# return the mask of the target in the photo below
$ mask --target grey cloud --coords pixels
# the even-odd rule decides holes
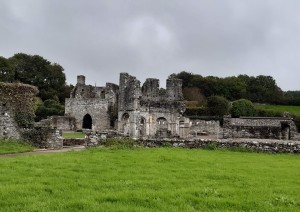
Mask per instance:
[[[162,1],[104,0],[100,1],[96,0],[85,1],[81,0],[49,1],[44,0],[34,1],[3,0],[0,10],[0,25],[1,29],[0,42],[2,56],[9,57],[18,52],[33,54],[38,54],[54,62],[60,63],[65,69],[68,82],[74,84],[78,74],[86,74],[88,83],[101,85],[107,81],[118,82],[118,72],[128,72],[143,80],[147,77],[160,77],[162,85],[168,75],[184,70],[204,75],[228,76],[242,74],[255,75],[264,74],[273,76],[284,90],[300,90],[298,82],[300,75],[297,59],[300,52],[300,28],[298,27],[300,16],[297,10],[300,6],[300,2],[296,0],[268,0],[264,1],[254,0],[191,0],[187,1],[171,0]]]

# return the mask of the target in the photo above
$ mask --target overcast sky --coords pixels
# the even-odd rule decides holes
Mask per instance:
[[[0,55],[8,58],[19,52],[30,54],[37,54],[64,67],[68,83],[76,84],[76,76],[82,74],[86,75],[86,80],[88,84],[101,86],[108,82],[118,83],[120,72],[127,72],[135,76],[143,82],[147,77],[158,78],[164,87],[166,77],[173,73],[178,73],[183,70],[205,76],[211,75],[220,77],[244,74],[253,76],[262,75],[272,75],[283,90],[300,90],[300,0],[295,0],[0,0]]]

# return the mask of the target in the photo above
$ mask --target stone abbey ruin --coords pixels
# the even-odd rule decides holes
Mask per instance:
[[[65,101],[65,117],[51,117],[51,125],[55,128],[65,130],[80,130],[87,129],[99,132],[114,130],[122,135],[137,138],[147,137],[152,138],[169,138],[171,137],[184,138],[207,136],[209,135],[215,138],[254,138],[269,139],[298,140],[298,135],[296,127],[291,118],[267,118],[263,117],[259,118],[234,118],[224,117],[222,127],[219,120],[205,120],[184,116],[185,106],[182,91],[182,83],[180,79],[169,77],[166,81],[166,89],[159,87],[159,80],[154,78],[148,78],[141,86],[141,82],[127,73],[120,73],[119,85],[107,83],[105,87],[98,87],[85,84],[85,76],[81,75],[77,77],[77,83],[71,93],[69,98]]]
[[[103,133],[135,138],[140,140],[169,138],[170,139],[196,139],[207,138],[215,140],[222,139],[264,139],[287,140],[299,141],[300,136],[292,119],[283,117],[274,118],[258,117],[244,117],[238,118],[224,117],[222,121],[214,120],[201,119],[201,117],[188,117],[184,115],[185,105],[182,90],[182,83],[180,79],[169,77],[166,82],[166,89],[159,87],[159,80],[154,78],[149,78],[141,85],[140,81],[127,73],[120,73],[119,85],[108,83],[103,87],[99,87],[85,84],[85,76],[81,75],[77,76],[77,84],[71,92],[70,97],[65,100],[65,116],[54,116],[35,124],[38,126],[49,126],[53,129],[65,131],[84,131],[93,132],[99,135]],[[6,94],[0,86],[0,92],[2,96],[0,100],[0,137],[9,138],[9,137],[20,138],[18,127],[13,118],[13,112],[18,106],[14,105],[15,99],[4,98]],[[25,90],[18,93],[30,99],[37,93],[32,92],[28,96]],[[56,144],[50,144],[51,147]]]

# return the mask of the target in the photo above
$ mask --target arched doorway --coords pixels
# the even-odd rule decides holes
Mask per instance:
[[[92,117],[88,114],[86,114],[83,118],[82,128],[85,129],[92,129]]]

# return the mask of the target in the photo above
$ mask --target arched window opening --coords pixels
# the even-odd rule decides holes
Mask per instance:
[[[158,128],[167,128],[168,126],[167,120],[165,118],[161,117],[162,118],[158,118],[157,121]]]
[[[122,117],[122,130],[124,134],[125,135],[129,135],[130,133],[130,126],[129,119],[129,115],[128,113],[124,113]]]
[[[82,128],[85,129],[92,129],[92,117],[88,114],[86,114],[83,118]]]
[[[146,119],[143,117],[141,117],[140,122],[140,136],[146,136]]]
[[[101,99],[105,99],[105,91],[101,91],[100,97]]]

